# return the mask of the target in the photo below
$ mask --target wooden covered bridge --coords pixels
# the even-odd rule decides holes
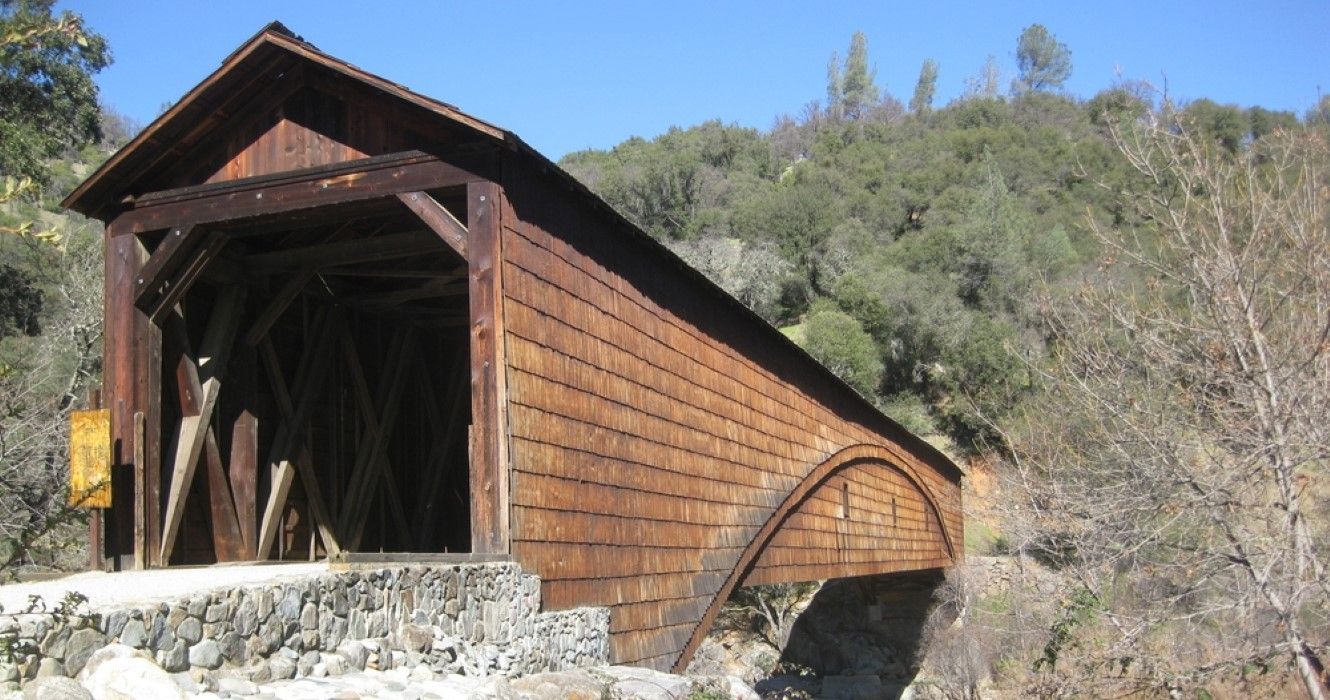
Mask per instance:
[[[105,405],[112,413],[113,501],[105,516],[104,556],[117,568],[396,553],[508,556],[542,578],[546,607],[611,606],[613,661],[666,668],[684,665],[735,586],[937,569],[961,558],[961,473],[943,455],[884,416],[779,333],[623,218],[513,134],[333,58],[274,23],[260,32],[72,193],[64,205],[106,223]]]

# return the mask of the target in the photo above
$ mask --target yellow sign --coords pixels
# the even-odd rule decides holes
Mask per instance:
[[[87,508],[111,508],[111,447],[110,410],[71,411],[70,452],[70,483],[69,502],[71,506]]]

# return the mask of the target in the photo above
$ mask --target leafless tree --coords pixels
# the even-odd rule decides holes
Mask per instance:
[[[101,243],[90,225],[70,224],[21,244],[36,246],[29,257],[43,278],[48,310],[43,319],[41,333],[34,337],[9,337],[0,342],[0,576],[11,576],[22,566],[67,566],[76,561],[85,541],[75,525],[82,520],[82,512],[67,503],[68,416],[100,373],[101,324]]]
[[[1330,396],[1330,152],[1323,136],[1308,129],[1270,135],[1233,155],[1182,126],[1167,106],[1159,113],[1111,128],[1111,135],[1137,176],[1120,190],[1130,224],[1093,227],[1104,250],[1102,264],[1068,302],[1049,297],[1045,306],[1057,364],[1046,376],[1057,415],[1031,411],[1027,428],[1012,439],[1019,477],[1030,495],[1028,505],[1043,534],[1042,555],[1074,572],[1083,586],[1046,654],[1052,666],[1072,651],[1075,628],[1093,617],[1109,636],[1074,652],[1105,683],[1145,682],[1171,688],[1242,668],[1288,660],[1311,698],[1330,697],[1322,661],[1330,625],[1330,583],[1325,572]]]

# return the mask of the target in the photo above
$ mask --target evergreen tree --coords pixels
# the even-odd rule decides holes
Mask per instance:
[[[1071,53],[1067,46],[1059,41],[1041,24],[1033,24],[1025,29],[1019,37],[1016,54],[1019,74],[1014,86],[1018,92],[1059,89],[1072,72]]]
[[[938,63],[930,58],[923,62],[915,89],[909,105],[911,112],[917,115],[927,114],[931,111],[936,89],[936,84],[938,73]]]
[[[867,55],[866,35],[862,32],[856,32],[852,37],[848,55],[845,62],[842,80],[841,99],[845,118],[854,120],[863,118],[879,99],[879,90],[875,83],[875,70],[870,70]]]
[[[834,121],[839,120],[842,114],[843,81],[838,52],[833,52],[828,63],[827,74],[827,102],[826,109],[828,117]]]

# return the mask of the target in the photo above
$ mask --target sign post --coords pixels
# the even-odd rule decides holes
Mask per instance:
[[[90,509],[89,530],[89,564],[91,569],[100,569],[102,565],[103,509],[111,507],[111,445],[110,410],[93,408],[89,410],[72,411],[70,415],[69,480],[69,506]],[[98,402],[95,397],[91,403],[95,406]]]

